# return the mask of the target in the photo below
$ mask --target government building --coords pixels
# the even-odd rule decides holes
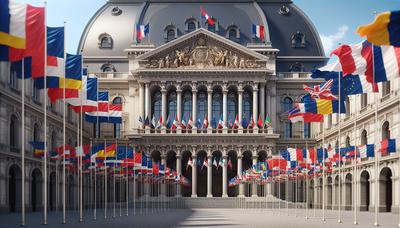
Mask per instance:
[[[318,33],[310,19],[290,0],[202,0],[109,0],[91,19],[86,26],[79,43],[78,52],[82,52],[89,74],[98,77],[100,90],[110,91],[110,102],[123,105],[123,124],[102,124],[98,141],[115,140],[126,142],[143,152],[155,162],[159,162],[176,171],[190,181],[190,186],[161,186],[160,191],[146,183],[145,189],[152,189],[151,194],[143,190],[140,181],[129,185],[129,200],[146,196],[182,196],[186,199],[241,197],[256,199],[266,195],[291,201],[306,202],[305,181],[289,182],[289,194],[285,194],[285,183],[260,186],[251,183],[229,188],[228,181],[258,162],[277,156],[279,151],[291,147],[303,148],[321,146],[323,127],[326,147],[374,143],[374,137],[381,139],[399,137],[400,112],[399,79],[382,86],[376,104],[373,94],[352,97],[347,102],[347,113],[342,115],[341,132],[339,136],[338,115],[326,116],[323,124],[291,123],[288,119],[288,112],[294,104],[302,101],[304,95],[303,84],[313,84],[323,82],[309,78],[311,70],[325,65],[328,61]],[[2,63],[0,74],[0,209],[5,212],[18,210],[20,206],[20,177],[25,174],[27,187],[27,207],[33,211],[44,205],[41,195],[42,171],[41,160],[33,157],[31,148],[26,144],[27,168],[23,174],[20,167],[20,145],[19,141],[21,100],[20,84],[7,65]],[[369,210],[375,204],[374,181],[376,177],[373,160],[369,159],[360,162],[355,173],[351,163],[345,164],[339,173],[337,169],[324,181],[320,178],[309,181],[308,202],[310,207],[322,207],[322,184],[326,185],[326,207],[334,209],[339,206],[350,210],[352,203],[352,178],[355,177],[360,209]],[[398,204],[399,193],[397,153],[381,158],[379,170],[379,205],[383,211],[393,211]],[[27,85],[30,89],[25,94],[28,99],[25,131],[28,140],[41,139],[43,114],[39,97],[44,95]],[[49,107],[49,127],[51,145],[61,146],[62,142],[62,103]],[[60,166],[51,162],[49,172],[49,208],[54,209],[61,204],[56,190],[61,188]],[[72,173],[68,178],[68,204],[71,209],[77,205],[77,179]],[[76,116],[68,111],[68,142],[73,146],[76,141]],[[96,129],[93,124],[83,123],[86,130],[84,134],[85,142],[94,141]],[[93,189],[89,177],[85,175],[85,202],[90,205]],[[200,123],[189,129],[178,126],[175,130],[169,127],[175,121]],[[266,38],[260,39],[252,31],[253,25],[263,25]],[[138,39],[137,25],[148,25],[149,31],[144,38]],[[212,24],[201,18],[201,6],[216,23]],[[269,127],[257,127],[258,118],[264,121],[267,117],[272,121]],[[374,125],[374,109],[378,105],[379,127]],[[158,128],[148,126],[153,120],[164,123]],[[98,205],[102,206],[101,186],[98,190]],[[255,123],[255,128],[246,127],[253,118]],[[229,127],[237,120],[238,128]],[[222,122],[223,128],[211,127]],[[210,167],[200,166],[206,160]],[[213,166],[214,162],[220,163],[220,167]],[[339,194],[339,177],[342,186]],[[194,167],[187,167],[191,160]],[[99,179],[98,186],[105,184]],[[118,199],[123,201],[124,193]]]

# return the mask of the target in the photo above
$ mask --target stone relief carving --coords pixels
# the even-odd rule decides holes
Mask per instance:
[[[156,68],[160,69],[171,68],[234,68],[240,69],[251,68],[261,68],[260,64],[256,63],[255,59],[247,58],[238,54],[233,51],[216,45],[212,43],[208,43],[205,38],[201,37],[193,44],[172,52],[163,57],[156,59],[152,59],[144,65],[144,68]]]

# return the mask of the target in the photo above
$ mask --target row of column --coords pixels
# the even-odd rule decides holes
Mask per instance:
[[[225,160],[222,167],[222,197],[228,197],[228,169],[227,162],[228,156],[224,155],[220,158]],[[207,197],[213,197],[212,190],[212,161],[213,155],[212,157],[211,152],[209,149],[207,159],[209,165],[207,168]],[[197,168],[192,168],[192,193],[191,197],[197,197]],[[240,148],[238,152],[240,154],[237,158],[237,175],[242,175],[242,166],[243,162],[242,161],[243,156],[241,154]],[[182,155],[176,155],[176,170],[178,175],[182,174],[181,162],[182,162]],[[244,197],[244,184],[239,184],[239,197]],[[257,184],[252,184],[252,197],[257,197]],[[193,167],[197,167],[197,155],[193,155],[192,158],[193,163]],[[166,156],[161,156],[161,164],[166,165]],[[258,157],[253,155],[253,161],[252,165],[255,165],[258,161]],[[161,194],[166,194],[166,186],[162,184]],[[177,196],[181,196],[181,190],[182,189],[178,188]],[[270,194],[272,191],[269,185],[268,193]],[[192,153],[195,154],[195,149]]]
[[[259,90],[259,83],[253,83],[253,118],[256,120],[258,117],[259,112],[263,120],[265,117],[265,84],[261,82]],[[139,89],[140,109],[141,107],[140,114],[143,117],[151,117],[151,104],[150,83],[140,83]],[[244,92],[242,84],[239,84],[238,89],[238,118],[240,124],[243,118],[243,92]],[[212,98],[213,90],[211,84],[207,88],[207,110],[208,122],[211,123],[212,117]],[[161,90],[162,98],[162,119],[165,121],[167,118],[167,91],[164,85]],[[226,127],[228,122],[227,117],[227,100],[228,90],[226,85],[224,85],[222,93],[223,95],[223,120]],[[192,116],[194,121],[197,120],[197,90],[194,84],[192,92]],[[179,84],[176,91],[177,95],[177,115],[180,119],[182,115],[182,91]],[[259,101],[258,97],[260,95],[260,104],[257,102]],[[258,105],[260,105],[260,113],[258,109]],[[211,128],[211,125],[208,127]],[[254,127],[257,128],[257,125]]]

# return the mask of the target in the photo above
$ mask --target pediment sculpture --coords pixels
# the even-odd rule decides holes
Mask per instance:
[[[173,51],[163,57],[160,57],[151,59],[144,64],[144,68],[164,69],[175,68],[194,68],[192,69],[201,68],[230,68],[234,69],[257,68],[261,68],[261,65],[256,62],[256,59],[249,57],[245,57],[231,50],[212,44],[208,44],[205,38],[201,37],[192,45],[187,46]]]

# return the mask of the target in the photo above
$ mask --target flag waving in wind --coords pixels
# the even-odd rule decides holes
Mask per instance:
[[[205,11],[203,7],[200,7],[201,15],[202,19],[204,19],[208,21],[206,22],[210,25],[214,25],[215,23],[214,19],[208,15],[206,11]]]

